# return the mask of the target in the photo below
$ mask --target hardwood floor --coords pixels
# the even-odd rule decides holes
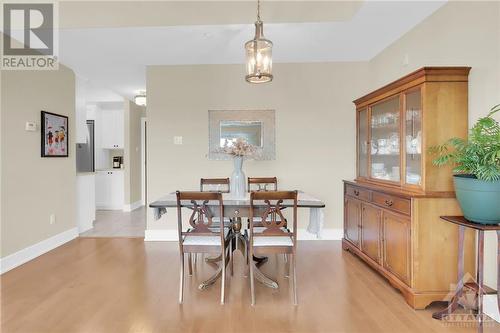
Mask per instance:
[[[120,210],[97,210],[93,228],[79,235],[82,237],[144,237],[146,225],[146,208],[143,206],[130,212],[124,212]]]
[[[178,248],[175,242],[144,242],[139,238],[78,238],[28,263],[1,276],[1,333],[14,332],[30,333],[123,332],[378,332],[475,332],[475,328],[447,327],[441,322],[431,318],[432,312],[444,305],[435,306],[421,311],[414,311],[404,302],[403,297],[380,276],[351,254],[341,250],[340,241],[301,241],[298,246],[298,278],[299,306],[292,306],[288,280],[284,278],[284,264],[273,255],[263,269],[265,273],[278,278],[281,288],[274,291],[257,284],[255,308],[250,306],[249,280],[243,277],[243,257],[236,255],[234,276],[228,279],[226,305],[219,305],[220,283],[205,291],[197,290],[197,284],[215,270],[198,259],[195,275],[187,277],[184,304],[178,306]],[[485,332],[499,332],[500,324],[486,328]]]

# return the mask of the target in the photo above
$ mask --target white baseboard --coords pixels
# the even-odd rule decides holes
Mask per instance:
[[[298,228],[297,240],[341,240],[343,236],[343,229],[332,228],[324,229],[323,228],[321,236],[320,238],[316,237],[316,235],[310,233],[305,229]]]
[[[128,212],[130,212],[142,206],[143,205],[142,200],[140,200],[133,203],[124,205],[123,210],[123,211]]]
[[[32,245],[17,252],[0,259],[0,275],[27,262],[37,257],[62,245],[65,243],[78,237],[78,229],[79,228],[75,227]]]
[[[308,233],[306,229],[298,229],[298,240],[341,240],[343,236],[343,229],[331,229],[325,229],[323,230],[321,238],[318,239],[315,235]],[[178,241],[178,234],[176,229],[159,229],[155,230],[145,230],[145,241]]]
[[[178,233],[177,229],[162,229],[150,230],[146,229],[145,232],[145,241],[178,241]]]
[[[498,322],[500,322],[500,312],[498,308],[497,298],[498,297],[494,294],[490,295],[484,295],[483,302],[483,312],[493,319],[494,320]]]
[[[124,205],[102,205],[96,204],[96,209],[99,210],[124,210]]]
[[[83,227],[79,227],[78,230],[79,234],[83,233],[93,228],[93,223],[95,220],[91,221],[89,221],[89,224],[88,224]]]

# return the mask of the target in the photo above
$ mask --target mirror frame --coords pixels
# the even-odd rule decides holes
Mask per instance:
[[[209,136],[209,147],[208,158],[211,160],[231,160],[232,156],[222,153],[216,151],[220,146],[221,122],[224,121],[261,122],[262,126],[261,132],[262,140],[262,148],[257,148],[258,154],[253,158],[256,160],[274,160],[276,153],[275,144],[276,140],[275,135],[275,110],[268,109],[264,110],[208,110]]]

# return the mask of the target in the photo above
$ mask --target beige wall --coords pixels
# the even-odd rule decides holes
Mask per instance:
[[[1,71],[1,78],[1,205],[1,258],[67,230],[76,227],[76,176],[74,149],[75,89],[75,75],[70,69],[60,66],[59,71]],[[69,116],[69,158],[40,158],[40,110],[42,110]],[[26,121],[35,121],[38,126],[37,132],[25,132]],[[56,214],[56,224],[49,225],[49,214]]]
[[[125,185],[124,189],[125,193],[125,205],[129,205],[141,200],[141,117],[144,116],[144,107],[139,106],[125,98],[124,105],[124,131],[125,139],[124,156],[125,172],[124,170]]]
[[[244,169],[247,175],[278,175],[282,188],[298,188],[314,194],[326,202],[326,228],[342,228],[342,192],[341,179],[352,179],[355,175],[355,131],[353,99],[423,66],[471,66],[469,90],[469,119],[470,123],[486,113],[492,105],[500,102],[500,2],[450,2],[367,63],[275,64],[275,81],[268,85],[252,86],[243,82],[243,65],[161,66],[148,67],[147,74],[148,106],[148,163],[148,200],[153,200],[169,191],[197,187],[199,177],[207,176],[229,176],[232,169],[231,162],[208,161],[206,157],[208,132],[207,109],[247,109],[276,108],[277,161],[260,162],[246,161]],[[491,235],[487,238],[486,283],[495,286],[495,238]],[[175,215],[171,213],[158,222],[148,215],[148,229],[175,229]],[[173,138],[176,134],[184,137],[184,145],[173,146]],[[307,212],[302,212],[300,226],[307,224]],[[409,64],[403,64],[406,57]]]
[[[472,67],[469,79],[469,124],[471,125],[480,117],[485,115],[492,106],[500,103],[500,2],[452,2],[445,5],[434,14],[409,32],[396,42],[370,61],[370,86],[367,91],[374,89],[418,68],[425,66],[468,66]],[[496,236],[492,233],[486,236],[485,282],[491,286],[496,286]],[[407,54],[410,63],[404,67],[403,60]]]
[[[229,177],[232,171],[232,161],[211,161],[207,159],[208,147],[208,109],[276,109],[276,161],[246,161],[243,168],[247,176],[277,176],[281,189],[301,189],[314,195],[326,202],[325,217],[325,228],[342,228],[342,179],[352,179],[355,175],[355,115],[352,100],[360,95],[364,89],[366,63],[319,63],[314,64],[277,64],[274,69],[275,80],[267,85],[250,85],[244,81],[244,68],[240,65],[158,66],[152,66],[147,68],[148,112],[148,200],[152,201],[171,191],[198,188],[200,177]],[[148,229],[176,229],[175,211],[170,210],[169,216],[155,222],[148,210]],[[309,212],[305,210],[299,213],[299,226],[306,227]],[[173,136],[183,136],[183,145],[173,145]]]

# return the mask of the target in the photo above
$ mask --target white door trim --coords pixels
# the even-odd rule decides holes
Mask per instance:
[[[147,118],[145,117],[141,117],[140,124],[141,122],[141,199],[142,205],[146,205],[146,151],[146,134],[145,127],[147,122]]]

